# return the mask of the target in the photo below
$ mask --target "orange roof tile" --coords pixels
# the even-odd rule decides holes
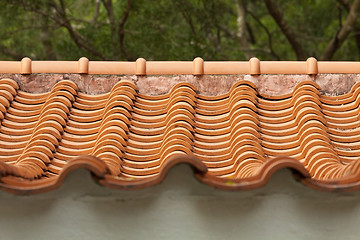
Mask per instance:
[[[269,96],[258,93],[254,84],[247,81],[238,81],[228,93],[218,96],[206,96],[198,94],[196,88],[186,82],[175,85],[168,94],[155,96],[140,94],[134,82],[125,80],[118,82],[109,93],[98,95],[89,95],[79,92],[75,83],[68,80],[59,81],[50,92],[38,94],[27,93],[20,90],[16,82],[10,79],[1,79],[0,84],[0,187],[5,190],[17,193],[34,193],[50,190],[59,186],[68,172],[79,167],[87,168],[92,172],[95,180],[108,187],[125,189],[146,187],[161,182],[169,168],[178,163],[188,163],[194,168],[195,176],[204,183],[223,189],[250,189],[264,185],[275,170],[285,167],[292,168],[306,185],[323,190],[354,190],[360,188],[360,144],[359,100],[360,83],[355,84],[349,93],[339,96],[325,96],[320,94],[318,85],[311,81],[304,81],[298,84],[292,93],[280,96]]]

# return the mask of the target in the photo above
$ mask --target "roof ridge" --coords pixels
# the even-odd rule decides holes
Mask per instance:
[[[76,61],[32,61],[30,58],[26,57],[19,61],[0,61],[0,73],[21,74],[44,73],[66,73],[89,74],[131,75],[193,75],[197,76],[202,75],[226,75],[247,74],[251,75],[270,74],[306,74],[311,75],[331,73],[360,73],[360,62],[348,61],[318,61],[314,58],[310,57],[305,61],[261,61],[255,57],[247,61],[204,61],[200,56],[191,61],[147,61],[143,58],[138,58],[135,62],[115,61],[90,61],[85,56]]]

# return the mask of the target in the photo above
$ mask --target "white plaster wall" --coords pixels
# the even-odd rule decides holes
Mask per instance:
[[[16,196],[0,191],[0,239],[149,239],[303,239],[360,239],[360,192],[350,193],[323,193],[308,188],[295,181],[288,170],[282,170],[274,175],[270,182],[263,188],[249,191],[227,192],[214,189],[200,183],[193,177],[191,169],[185,165],[180,165],[172,170],[162,184],[147,189],[134,191],[122,191],[109,189],[96,185],[85,170],[77,170],[70,175],[60,189],[47,193],[30,196]]]

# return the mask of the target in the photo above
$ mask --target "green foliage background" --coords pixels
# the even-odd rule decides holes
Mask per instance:
[[[26,55],[34,60],[73,60],[85,56],[92,60],[134,60],[140,56],[148,60],[191,60],[199,55],[206,60],[247,60],[247,56],[255,56],[263,60],[299,60],[288,40],[262,0],[245,1],[237,0],[164,0],[151,1],[145,0],[39,0],[2,0],[0,4],[0,60],[19,60]],[[353,1],[317,0],[277,0],[276,5],[281,11],[287,24],[292,30],[296,38],[301,44],[305,55],[320,58],[326,47],[337,34],[345,22],[349,12],[344,4],[352,5]],[[344,42],[338,47],[331,60],[359,60],[360,56],[358,42],[360,35],[357,22]],[[246,32],[245,37],[248,44],[246,48],[240,43],[237,7],[240,3],[245,9]],[[82,43],[77,45],[76,38],[72,37],[66,24],[69,24]],[[105,4],[110,4],[114,18],[112,23]],[[127,20],[119,27],[127,9],[129,5]],[[118,34],[121,30],[123,39]],[[96,50],[100,55],[89,50]]]

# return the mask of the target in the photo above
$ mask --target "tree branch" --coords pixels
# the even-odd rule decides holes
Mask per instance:
[[[181,12],[184,18],[190,27],[192,34],[196,39],[197,36],[198,35],[193,22],[192,19],[191,13],[189,13],[189,11],[185,9],[181,8]]]
[[[338,16],[339,28],[341,28],[343,23],[342,22],[342,10],[340,6],[338,6]]]
[[[106,10],[110,24],[111,39],[113,51],[113,60],[117,60],[119,59],[119,55],[118,42],[116,35],[117,31],[117,27],[115,23],[115,19],[113,7],[112,0],[102,0],[102,2]]]
[[[353,29],[356,23],[356,21],[358,17],[360,9],[360,0],[355,0],[351,6],[348,16],[345,22],[341,28],[335,35],[332,39],[328,44],[323,53],[320,59],[323,60],[330,60],[338,49],[339,49],[348,36],[349,34]]]
[[[121,51],[124,57],[129,61],[134,60],[133,57],[131,57],[126,48],[124,40],[125,38],[125,24],[127,21],[130,14],[131,6],[131,0],[127,0],[127,5],[122,17],[118,24],[118,35],[120,46]]]
[[[78,47],[84,49],[104,60],[107,59],[106,56],[101,53],[102,52],[97,51],[90,41],[89,41],[79,33],[74,30],[70,22],[67,17],[65,7],[65,3],[61,0],[60,1],[60,7],[54,2],[53,1],[52,6],[56,11],[57,13],[55,17],[52,17],[59,25],[65,27],[73,40]],[[45,15],[49,16],[48,14],[44,13]]]
[[[53,1],[49,2],[49,5],[55,10],[55,14],[51,11],[43,11],[39,8],[31,3],[32,2],[22,1],[21,3],[24,9],[38,14],[52,20],[60,26],[65,28],[74,42],[79,48],[84,49],[103,60],[107,59],[105,55],[96,50],[92,43],[90,41],[74,30],[66,14],[65,10],[65,6],[64,1],[60,0],[60,7]]]
[[[248,14],[259,24],[261,28],[263,28],[268,37],[268,42],[270,53],[276,60],[280,60],[280,57],[278,56],[273,48],[272,40],[272,36],[270,32],[267,28],[256,15],[251,12],[252,11],[247,10]]]
[[[358,55],[360,58],[360,27],[358,25],[360,24],[358,24],[354,26],[354,35],[355,41],[358,51]],[[348,0],[337,0],[343,7],[347,12],[349,12],[351,8],[351,6]]]
[[[351,5],[350,4],[348,0],[337,0],[338,4],[339,2],[349,13]]]
[[[285,20],[283,14],[278,6],[271,0],[264,0],[265,3],[268,10],[270,14],[273,18],[282,31],[292,47],[296,55],[298,61],[299,60],[305,60],[306,56],[304,52],[301,44],[298,40],[295,34],[289,26]]]
[[[100,0],[96,0],[95,10],[94,15],[91,21],[92,24],[95,24],[97,20],[99,14],[100,6]]]

